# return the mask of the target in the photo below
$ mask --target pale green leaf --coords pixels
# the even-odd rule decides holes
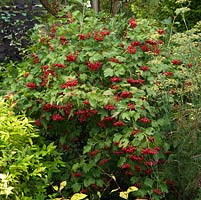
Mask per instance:
[[[89,145],[85,146],[84,147],[83,154],[85,154],[91,151],[91,146]]]
[[[125,70],[121,65],[120,67],[116,67],[115,69],[115,73],[113,73],[117,76],[124,75],[125,74]]]
[[[140,115],[137,111],[134,115],[134,118],[136,122],[140,117]]]
[[[144,139],[144,135],[141,133],[140,133],[136,136],[138,140],[138,141],[142,141]]]
[[[66,186],[67,182],[65,181],[64,181],[60,183],[60,186],[59,191],[60,191]]]
[[[107,77],[112,77],[114,74],[114,70],[110,68],[108,68],[104,70],[104,76]]]
[[[129,143],[130,142],[126,137],[125,139],[121,139],[120,142],[119,147],[126,147]]]
[[[138,188],[134,186],[132,186],[127,189],[127,193],[133,192],[138,190]]]
[[[113,189],[110,193],[111,193],[115,192],[119,190],[119,188],[115,188],[117,189]]]
[[[53,189],[56,191],[60,190],[59,189],[57,185],[56,185],[52,187],[54,188]]]
[[[116,181],[116,177],[113,175],[110,177],[115,181]]]
[[[97,100],[95,99],[89,99],[89,104],[90,102],[91,107],[96,107],[97,103]]]
[[[88,76],[85,74],[80,74],[79,79],[83,81],[87,80]]]
[[[97,193],[97,194],[99,198],[101,198],[101,194],[99,190]]]
[[[80,164],[79,163],[75,163],[72,167],[72,171],[75,172],[77,171],[80,166]]]
[[[104,97],[105,96],[109,96],[114,95],[111,89],[109,90],[107,90],[103,92]]]
[[[119,196],[124,199],[128,199],[128,193],[124,191],[125,192],[120,192]]]
[[[129,112],[124,112],[122,115],[122,119],[125,119],[130,120],[130,116]]]
[[[70,200],[81,200],[87,197],[87,195],[85,195],[87,194],[77,193],[73,195]]]

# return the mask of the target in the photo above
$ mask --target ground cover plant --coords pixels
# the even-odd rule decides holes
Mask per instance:
[[[157,200],[165,198],[170,190],[175,186],[165,169],[168,164],[172,146],[167,139],[169,134],[177,130],[177,120],[172,116],[181,100],[179,94],[186,84],[186,74],[190,74],[196,65],[192,59],[183,59],[172,50],[165,29],[157,27],[155,21],[143,19],[124,18],[120,15],[110,19],[101,14],[97,18],[84,7],[82,11],[72,11],[73,7],[67,7],[58,19],[51,18],[48,25],[37,26],[32,38],[35,43],[30,49],[30,54],[22,63],[17,66],[19,73],[19,79],[12,84],[7,98],[15,102],[15,110],[19,113],[24,110],[27,116],[31,117],[35,120],[35,124],[41,131],[41,135],[46,137],[46,142],[55,142],[58,148],[63,154],[62,158],[65,163],[65,167],[60,168],[60,176],[55,177],[53,187],[57,193],[49,194],[49,198],[63,197],[67,198],[77,192],[86,193],[88,199],[125,199],[138,197]],[[61,188],[61,183],[65,183]]]

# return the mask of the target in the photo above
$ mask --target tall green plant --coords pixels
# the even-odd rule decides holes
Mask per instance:
[[[190,69],[188,72],[181,70],[178,75],[183,78],[184,83],[183,86],[178,88],[181,82],[174,83],[175,87],[174,92],[178,99],[178,102],[175,106],[175,110],[172,114],[172,116],[176,122],[177,129],[171,133],[167,138],[169,139],[169,143],[172,147],[172,152],[173,152],[168,161],[167,168],[167,172],[169,176],[173,177],[174,183],[174,188],[172,196],[170,195],[170,199],[174,196],[178,199],[199,199],[200,197],[200,154],[199,156],[200,148],[200,138],[201,130],[200,117],[201,95],[200,90],[201,78],[200,63],[201,65],[200,48],[200,39],[201,35],[200,28],[200,22],[192,29],[188,30],[183,33],[179,33],[172,35],[170,42],[171,51],[176,58],[182,58],[183,63],[188,60],[189,64],[186,66]]]

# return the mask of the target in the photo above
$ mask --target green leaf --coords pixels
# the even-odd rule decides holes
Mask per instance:
[[[92,107],[96,107],[97,105],[97,100],[95,99],[89,99],[89,102]]]
[[[102,59],[102,55],[97,53],[93,53],[94,55],[89,58],[90,63],[91,62],[94,62]]]
[[[121,113],[119,112],[114,112],[112,116],[113,117],[115,117],[119,115]]]
[[[120,141],[119,147],[125,147],[129,144],[129,140],[125,138],[121,140]]]
[[[151,188],[152,188],[154,181],[152,179],[148,178],[146,178],[144,182],[144,185],[149,186]]]
[[[84,154],[85,154],[91,151],[91,145],[86,145],[88,146],[84,146],[83,153]]]
[[[121,67],[115,67],[114,71],[116,71],[113,73],[117,76],[124,75],[125,73],[125,68],[124,70],[123,66],[119,66]]]
[[[125,112],[121,115],[122,119],[130,120],[130,113],[129,112]]]
[[[105,182],[101,179],[97,179],[96,182],[97,186],[102,187],[103,187],[104,183]]]
[[[75,172],[77,171],[80,166],[80,164],[79,163],[75,163],[72,167],[72,171]]]
[[[104,77],[112,77],[114,74],[114,70],[110,68],[108,68],[104,70]]]
[[[47,167],[38,167],[40,168],[36,168],[31,174],[31,176],[37,176],[42,177],[42,172],[44,172],[46,168]]]
[[[104,97],[105,96],[110,96],[114,95],[112,90],[110,89],[103,92]]]
[[[65,81],[67,81],[71,79],[75,79],[76,77],[75,76],[71,76],[61,75],[61,78]]]
[[[146,127],[145,133],[148,135],[154,135],[154,129],[151,127],[147,128]]]
[[[84,172],[85,173],[89,172],[91,168],[95,167],[94,166],[94,163],[90,163],[88,164],[84,163],[82,166],[82,168]]]
[[[138,141],[142,141],[144,138],[144,134],[140,133],[139,133],[136,135],[136,139],[138,139]]]
[[[94,183],[95,183],[95,179],[91,177],[87,178],[89,179],[85,178],[84,181],[84,186],[87,187]]]
[[[72,185],[73,192],[79,192],[81,188],[81,185],[78,183],[76,183]]]
[[[118,162],[118,166],[119,166],[123,165],[126,161],[126,157],[121,157]]]
[[[87,75],[82,73],[81,75],[80,73],[79,79],[83,81],[87,80],[88,76]]]
[[[53,142],[51,143],[47,146],[47,153],[51,153],[56,147]]]
[[[122,135],[118,133],[114,135],[113,142],[119,142],[122,137]]]
[[[134,116],[135,121],[137,121],[140,117],[140,115],[137,111],[136,113],[135,111]]]

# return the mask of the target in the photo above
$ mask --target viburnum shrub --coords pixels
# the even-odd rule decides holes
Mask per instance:
[[[48,141],[54,141],[63,153],[63,160],[67,165],[61,169],[61,176],[55,179],[56,183],[63,180],[67,182],[61,194],[65,197],[78,192],[87,194],[90,200],[96,198],[107,199],[117,199],[116,193],[127,190],[130,186],[136,186],[138,190],[131,192],[129,196],[153,199],[162,199],[168,191],[169,178],[163,176],[163,171],[169,151],[169,145],[164,142],[163,137],[170,129],[170,120],[167,115],[174,107],[175,102],[173,96],[169,95],[172,90],[171,85],[166,88],[164,84],[167,80],[178,78],[177,71],[182,71],[186,64],[180,60],[172,58],[164,42],[165,30],[156,27],[154,21],[134,18],[128,19],[119,16],[109,19],[102,16],[94,16],[83,8],[83,12],[75,11],[71,12],[68,7],[59,18],[50,20],[49,24],[39,26],[32,38],[35,44],[30,48],[31,53],[19,67],[21,71],[18,81],[12,85],[17,112],[25,110],[27,115],[35,119],[35,124]]]

